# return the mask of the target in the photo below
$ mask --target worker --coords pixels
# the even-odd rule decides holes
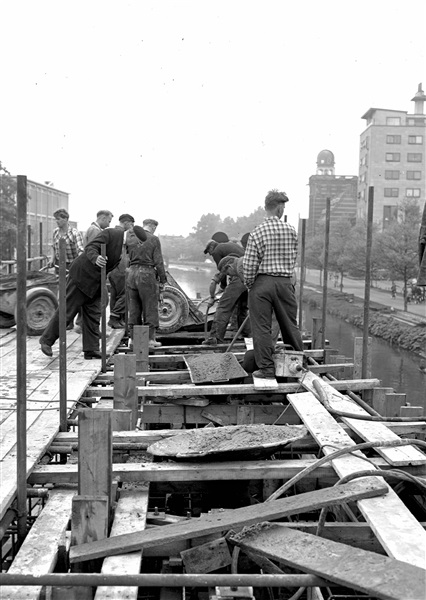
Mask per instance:
[[[212,279],[209,290],[210,294],[210,298],[206,304],[209,309],[215,302],[216,289],[218,285],[223,293],[220,299],[215,313],[210,331],[210,335],[202,344],[215,346],[219,343],[225,343],[225,333],[233,311],[240,297],[245,290],[244,284],[240,281],[239,277],[233,275],[227,283],[227,274],[219,270]],[[204,252],[204,254],[210,254],[219,268],[220,261],[224,258],[229,256],[238,258],[244,255],[244,249],[240,245],[230,241],[219,243],[212,239],[207,242]]]
[[[147,235],[143,228],[135,225],[133,216],[124,214],[119,217],[120,227],[104,229],[85,247],[84,252],[77,257],[70,266],[66,287],[66,316],[67,322],[72,321],[79,310],[82,310],[82,336],[84,359],[100,359],[101,355],[99,351],[99,329],[101,313],[101,268],[105,266],[107,274],[119,263],[123,249],[124,232],[132,227],[139,241],[146,241]],[[57,309],[43,333],[40,339],[41,351],[47,356],[52,357],[52,347],[59,336],[59,309]],[[106,256],[101,256],[102,244],[106,245]]]
[[[283,342],[292,346],[294,350],[303,351],[303,345],[301,335],[297,325],[297,305],[293,277],[297,254],[297,233],[293,226],[281,220],[288,197],[285,193],[274,189],[269,192],[265,199],[266,216],[263,222],[254,229],[249,236],[243,262],[244,281],[249,291],[248,300],[252,328],[255,362],[259,368],[252,375],[261,378],[275,378],[275,368],[273,359],[274,345],[271,333],[272,311],[274,311],[280,327]]]
[[[162,293],[167,280],[161,248],[160,240],[154,233],[158,225],[158,221],[154,219],[144,219],[143,225],[147,238],[144,243],[134,243],[130,235],[127,244],[130,264],[127,279],[127,290],[129,298],[129,322],[130,336],[133,337],[133,326],[143,324],[149,327],[149,348],[154,349],[161,346],[161,342],[156,340],[156,333],[159,326],[159,313],[158,306],[162,299]]]
[[[51,268],[59,266],[59,241],[61,238],[65,239],[65,248],[66,270],[69,271],[70,266],[74,259],[84,251],[84,246],[83,237],[79,230],[73,227],[69,223],[69,214],[66,209],[61,208],[55,211],[53,215],[56,221],[57,225],[53,232],[53,241],[51,249],[51,259],[47,266]],[[80,324],[79,315],[76,320],[77,333],[82,332],[79,328]],[[67,330],[72,330],[74,327],[74,322],[72,321],[67,324]]]
[[[62,208],[55,211],[53,215],[56,221],[57,225],[53,232],[53,239],[51,249],[51,259],[47,266],[51,268],[59,265],[59,240],[64,237],[66,244],[66,267],[68,271],[73,260],[83,253],[84,249],[82,234],[75,228],[69,224],[69,212],[65,209]]]
[[[96,219],[89,227],[86,231],[83,237],[83,243],[84,247],[91,241],[104,229],[110,226],[113,215],[109,210],[99,210],[96,215]]]

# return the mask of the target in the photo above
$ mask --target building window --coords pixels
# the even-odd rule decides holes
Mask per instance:
[[[397,180],[400,178],[400,174],[399,170],[385,170],[385,179]]]
[[[406,175],[407,180],[420,180],[421,178],[421,171],[419,171],[407,170]]]
[[[389,144],[401,144],[401,135],[387,135],[386,138],[386,143]],[[414,136],[408,136],[411,137],[416,137]]]
[[[386,162],[399,162],[400,160],[400,153],[386,153]]]
[[[398,210],[397,206],[384,206],[383,209],[383,229],[385,229],[391,225],[393,223],[397,222],[398,214]]]
[[[421,193],[421,192],[420,188],[407,188],[406,191],[406,196],[409,197],[419,198]]]
[[[410,126],[423,126],[425,123],[426,122],[424,118],[408,118],[407,121],[407,125]]]
[[[423,144],[423,136],[419,135],[409,135],[408,138],[408,143],[411,144]]]
[[[386,120],[386,124],[392,126],[399,126],[400,124],[400,117],[387,117]]]
[[[398,188],[384,188],[384,196],[387,197],[398,197],[399,193],[399,192]]]
[[[408,153],[407,156],[407,161],[410,162],[422,162],[422,153]]]

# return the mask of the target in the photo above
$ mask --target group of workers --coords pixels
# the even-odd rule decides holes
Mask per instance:
[[[99,333],[101,313],[101,268],[105,267],[109,278],[111,290],[109,327],[118,328],[124,326],[126,289],[128,300],[128,323],[131,336],[133,325],[149,325],[149,347],[154,348],[162,345],[154,338],[159,324],[158,303],[167,280],[159,240],[154,234],[158,222],[152,219],[145,220],[142,227],[137,225],[131,215],[125,213],[119,217],[119,225],[114,228],[109,227],[113,216],[110,211],[102,210],[83,236],[68,224],[69,215],[63,208],[54,213],[58,226],[53,235],[51,266],[58,262],[60,237],[65,238],[68,275],[66,289],[66,320],[71,326],[76,315],[80,312],[84,355],[86,359],[101,357],[99,350]],[[218,268],[210,286],[209,308],[214,304],[218,284],[223,293],[220,298],[206,345],[223,344],[228,323],[235,309],[242,335],[253,338],[255,370],[253,376],[266,379],[275,377],[273,355],[277,338],[280,331],[284,342],[299,352],[304,348],[297,322],[297,305],[294,283],[294,271],[297,254],[297,234],[294,227],[282,219],[288,195],[275,189],[266,194],[265,203],[266,216],[263,222],[243,237],[242,242],[209,240],[203,252],[212,257]],[[40,338],[41,351],[48,356],[52,356],[52,346],[59,337],[59,311],[57,310]],[[106,249],[105,256],[101,255],[103,243]]]
[[[61,238],[65,239],[66,267],[68,272],[66,284],[66,320],[68,329],[73,327],[74,318],[79,315],[80,319],[77,326],[81,326],[84,359],[100,359],[99,345],[101,312],[101,273],[104,266],[110,282],[110,318],[107,325],[116,329],[125,327],[126,289],[129,302],[129,328],[131,334],[134,325],[149,325],[149,345],[151,349],[162,345],[154,338],[159,325],[158,302],[166,281],[166,274],[162,256],[160,240],[154,234],[159,222],[153,219],[145,219],[141,226],[135,224],[135,220],[129,213],[119,216],[119,224],[115,227],[109,227],[113,217],[112,211],[100,210],[96,219],[83,235],[69,224],[69,214],[64,208],[53,213],[58,225],[53,234],[52,255],[48,267],[59,265],[59,242]],[[52,347],[59,337],[59,309],[57,309],[39,340],[42,352],[49,357],[53,355]]]
[[[258,378],[268,379],[276,377],[273,356],[277,339],[280,331],[284,343],[299,351],[303,351],[303,342],[297,323],[297,304],[295,292],[294,268],[296,263],[298,242],[296,230],[292,225],[282,220],[285,204],[289,197],[283,192],[271,190],[265,199],[266,218],[251,233],[243,237],[241,246],[231,241],[219,243],[213,239],[209,240],[204,251],[212,256],[218,267],[218,271],[212,280],[208,305],[212,306],[215,300],[216,286],[220,285],[223,292],[215,314],[209,337],[203,344],[212,345],[224,342],[225,332],[233,311],[236,307],[242,334],[253,338],[254,360],[255,368],[252,375]]]

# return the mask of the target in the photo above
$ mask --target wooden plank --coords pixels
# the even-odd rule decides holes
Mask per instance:
[[[208,386],[200,385],[183,385],[167,385],[161,386],[157,385],[143,386],[138,387],[138,397],[143,397],[147,396],[172,398],[184,396],[192,396],[196,395],[200,396],[229,395],[244,395],[259,394],[259,390],[252,384],[247,384],[231,385],[233,384]],[[336,390],[346,390],[357,391],[373,388],[379,384],[379,380],[375,379],[355,380],[338,380],[329,382],[329,385]],[[88,387],[88,395],[95,397],[113,397],[114,392],[112,386],[105,386],[103,387]],[[300,388],[300,384],[298,383],[278,383],[276,388],[269,392],[283,394],[294,393]]]
[[[277,390],[278,388],[278,383],[276,379],[274,378],[264,379],[253,376],[253,382],[254,388],[258,390],[265,389],[273,389]]]
[[[79,423],[78,486],[79,495],[100,496],[105,496],[110,499],[112,490],[111,486],[112,480],[111,476],[112,456],[112,432],[111,411],[100,409],[87,409],[79,411]]]
[[[360,591],[373,597],[388,600],[423,600],[426,596],[426,569],[384,556],[379,555],[288,528],[282,528],[272,524],[264,524],[264,527],[252,528],[231,538],[241,548],[256,552],[270,559],[278,561],[304,572],[317,575],[344,587]]]
[[[425,532],[413,515],[407,509],[391,488],[385,497],[358,501],[358,507],[371,527],[388,554],[394,558],[422,567],[424,563],[424,549],[426,545],[426,536]],[[329,455],[338,448],[354,446],[353,441],[314,396],[310,392],[288,396],[290,401],[315,439],[321,446],[325,455]],[[354,455],[348,454],[332,461],[333,466],[340,477],[366,469],[366,462]]]
[[[338,505],[349,500],[386,493],[387,486],[380,482],[371,483],[368,477],[364,482],[353,482],[343,485],[258,504],[232,510],[226,510],[199,518],[168,525],[167,528],[155,528],[88,544],[83,544],[79,547],[72,547],[70,553],[70,559],[72,563],[122,553],[124,549],[131,551],[150,546],[181,539],[195,538],[208,534],[227,530],[233,527],[279,518],[293,514],[299,514],[327,506]]]
[[[339,411],[353,414],[369,416],[367,412],[347,396],[344,396],[332,388],[328,383],[311,373],[306,373],[301,383],[304,388],[312,392],[316,395],[317,393],[313,385],[314,381],[318,380],[327,395],[331,406]],[[380,422],[357,419],[343,418],[344,422],[354,431],[360,435],[366,441],[388,441],[397,440],[398,436],[392,432]],[[393,466],[401,466],[409,464],[426,464],[426,455],[413,446],[403,446],[392,448],[376,448],[378,453]]]
[[[70,517],[72,498],[75,491],[56,488],[49,493],[49,498],[41,513],[36,520],[8,571],[11,574],[24,574],[41,575],[53,572],[56,564],[58,549],[64,537]],[[13,600],[35,600],[39,598],[43,586],[3,586],[0,591],[0,596]]]
[[[149,488],[149,484],[147,483],[136,489],[125,489],[121,490],[120,497],[115,511],[113,523],[110,536],[112,537],[133,532],[135,530],[144,530],[146,522],[146,515],[148,510]],[[107,557],[103,562],[101,573],[105,574],[139,574],[142,556],[142,551],[136,551],[136,552]],[[137,600],[138,588],[133,586],[102,586],[97,588],[95,596],[95,600],[120,600],[124,598],[127,600]]]
[[[136,359],[135,355],[119,355],[115,357],[114,398],[114,409],[130,410],[132,416],[130,429],[135,429],[138,415],[138,400],[136,386]]]
[[[112,465],[112,476],[114,480],[129,482],[135,482],[150,481],[155,482],[174,481],[178,482],[243,480],[256,479],[289,479],[297,474],[303,469],[314,464],[314,460],[293,459],[291,460],[259,461],[242,461],[203,463],[184,463],[174,462],[154,463],[148,462],[140,464],[132,463],[116,463]],[[74,464],[51,464],[35,466],[28,480],[30,484],[63,483],[77,483],[78,465]],[[327,478],[336,479],[334,468],[327,464],[318,468],[310,477],[321,480]],[[426,476],[425,466],[418,467],[407,467],[403,470],[419,476]],[[379,468],[390,469],[388,463],[380,458],[372,459],[372,463]],[[367,462],[359,460],[358,470],[365,469]]]
[[[158,430],[119,431],[113,432],[113,443],[144,443],[149,444],[174,435],[182,433],[173,429],[162,429]],[[384,424],[388,429],[399,435],[426,434],[426,422],[422,421],[405,423],[403,422],[397,422],[393,423],[389,422]],[[60,443],[68,445],[73,444],[78,442],[78,432],[69,431],[67,432],[58,432],[55,438],[55,444]],[[254,408],[266,408],[269,412],[273,407],[268,405],[267,407],[255,407],[247,405],[237,405],[237,412],[241,409],[247,410]],[[310,433],[300,442],[305,443],[311,442],[317,445]],[[343,424],[343,429],[351,436],[351,429],[347,426]],[[286,406],[279,404],[277,410],[278,415]],[[275,412],[270,418],[276,419]],[[254,412],[250,411],[250,415],[254,415]],[[290,405],[290,409],[294,412],[294,410]]]
[[[225,538],[222,537],[212,541],[181,552],[180,555],[184,564],[186,573],[209,573],[228,566],[232,564],[232,558]]]

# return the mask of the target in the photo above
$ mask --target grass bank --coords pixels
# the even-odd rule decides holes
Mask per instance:
[[[426,324],[410,325],[397,320],[388,306],[371,301],[369,317],[369,334],[381,338],[406,350],[413,352],[426,359]],[[364,327],[364,309],[362,299],[357,298],[350,294],[341,293],[333,290],[329,290],[327,301],[327,313],[337,317],[361,329]],[[303,301],[313,308],[322,309],[322,288],[314,289],[304,288]]]

